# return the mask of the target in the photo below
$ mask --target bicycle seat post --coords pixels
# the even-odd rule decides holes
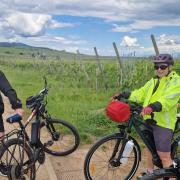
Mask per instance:
[[[19,126],[23,131],[24,127],[24,126],[22,122],[21,121],[17,122],[19,123]]]

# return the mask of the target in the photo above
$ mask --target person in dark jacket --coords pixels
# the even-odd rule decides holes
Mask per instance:
[[[12,109],[16,110],[15,111],[15,113],[19,114],[21,117],[23,113],[22,104],[20,100],[21,99],[18,99],[16,92],[12,87],[7,79],[5,75],[1,70],[0,72],[0,91],[6,96],[7,96],[11,104]],[[4,105],[3,100],[1,94],[0,95],[0,141],[3,140],[5,131],[4,126],[2,115],[4,112]]]

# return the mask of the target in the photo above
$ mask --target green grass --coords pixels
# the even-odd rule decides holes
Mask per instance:
[[[116,63],[115,61],[103,61],[103,66],[105,74],[107,78],[106,81],[108,85],[108,89],[104,89],[104,81],[99,76],[99,85],[97,89],[96,84],[96,79],[97,65],[95,61],[85,62],[86,70],[90,77],[90,82],[87,82],[84,73],[80,68],[79,62],[75,61],[27,61],[28,60],[14,61],[0,60],[0,66],[2,71],[4,72],[11,83],[16,90],[20,99],[22,99],[24,109],[26,109],[27,114],[30,113],[26,108],[25,105],[26,98],[37,93],[42,89],[44,84],[43,79],[43,75],[46,75],[48,82],[49,89],[48,100],[48,108],[53,117],[64,119],[74,124],[78,129],[83,143],[90,143],[92,139],[108,134],[115,131],[116,124],[105,117],[104,109],[114,93],[126,90],[131,90],[139,87],[145,83],[149,79],[153,76],[153,68],[152,63],[143,60],[143,67],[142,65],[142,61],[129,62],[125,63],[125,71],[123,80],[120,86],[118,84],[118,75]],[[180,65],[179,61],[175,68],[179,70]]]

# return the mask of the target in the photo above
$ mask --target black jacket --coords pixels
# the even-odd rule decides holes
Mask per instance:
[[[6,77],[2,71],[0,71],[0,91],[6,96],[7,96],[10,102],[13,109],[22,108],[22,104],[20,100],[17,97],[16,91],[12,88],[9,82]],[[2,115],[4,111],[4,104],[0,93],[0,132],[4,131],[4,129]]]

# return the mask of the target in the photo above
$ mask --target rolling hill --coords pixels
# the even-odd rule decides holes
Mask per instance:
[[[50,49],[51,48],[39,47],[29,46],[29,45],[21,43],[14,43],[4,42],[0,42],[0,58],[7,59],[28,59],[28,60],[32,59],[53,60],[75,60],[78,58],[79,60],[79,55],[78,57],[76,53],[67,52],[64,50],[59,50],[61,51]],[[81,54],[81,58],[86,60],[93,59],[96,57],[88,55]]]

